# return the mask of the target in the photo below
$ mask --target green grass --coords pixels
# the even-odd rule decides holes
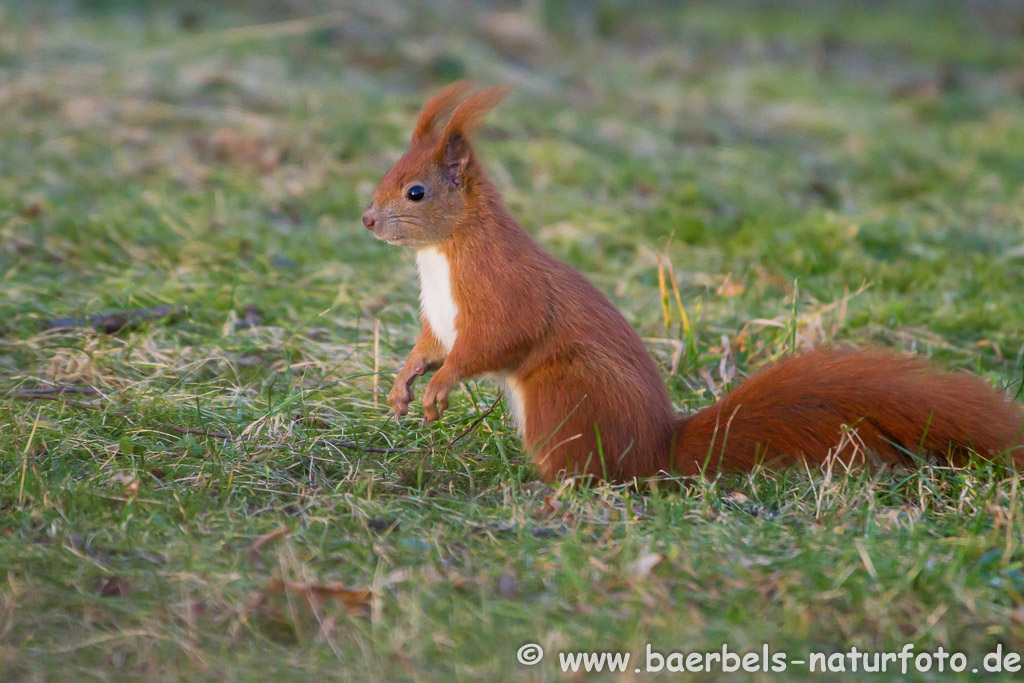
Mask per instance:
[[[417,291],[411,256],[374,241],[357,219],[378,179],[402,152],[420,103],[452,77],[517,83],[478,145],[513,214],[546,248],[593,279],[648,341],[680,410],[696,410],[756,368],[793,350],[834,340],[913,350],[949,368],[973,370],[1014,395],[1024,378],[1024,17],[1013,4],[915,3],[867,13],[852,3],[754,11],[708,4],[638,11],[608,2],[574,15],[567,3],[532,3],[541,30],[525,48],[476,9],[437,3],[350,5],[335,15],[318,3],[289,3],[287,16],[266,3],[189,11],[121,2],[5,5],[0,14],[0,668],[5,678],[555,678],[558,650],[687,651],[760,649],[762,642],[797,659],[811,651],[961,650],[975,667],[990,649],[1024,651],[1024,508],[1014,474],[983,463],[964,471],[760,473],[646,488],[545,486],[527,461],[502,403],[459,439],[491,407],[498,391],[485,381],[464,384],[441,424],[422,428],[418,406],[400,426],[387,416],[383,398],[416,333]],[[46,321],[164,305],[187,310],[119,333],[47,329]],[[687,341],[673,300],[667,332],[658,283],[659,253],[668,257],[694,331]],[[274,579],[373,591],[368,605],[352,592],[309,606],[302,591],[274,591]],[[35,401],[17,393],[52,383],[96,391]],[[515,651],[525,642],[542,643],[549,653],[537,668],[516,664]],[[680,339],[688,350],[669,374]],[[261,534],[280,534],[253,550]]]

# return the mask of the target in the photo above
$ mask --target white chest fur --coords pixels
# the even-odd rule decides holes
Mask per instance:
[[[445,255],[436,248],[426,248],[418,250],[416,258],[419,273],[421,310],[434,333],[447,352],[451,351],[457,336],[455,321],[458,309],[452,295],[451,281],[448,261]]]
[[[449,264],[445,255],[435,248],[426,248],[418,251],[416,259],[419,272],[421,309],[434,334],[442,344],[447,352],[451,351],[457,337],[455,321],[458,312],[458,308],[452,296]],[[525,399],[522,387],[518,381],[508,374],[499,373],[491,377],[504,386],[509,408],[521,436],[525,435]]]

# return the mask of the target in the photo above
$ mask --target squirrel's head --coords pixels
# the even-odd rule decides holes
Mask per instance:
[[[419,115],[412,137],[409,151],[388,171],[374,192],[370,204],[362,215],[362,222],[378,238],[391,244],[419,248],[438,244],[446,239],[461,223],[486,179],[474,158],[471,139],[486,115],[507,93],[508,87],[491,87],[472,94],[474,85],[461,80],[449,85],[425,105]]]

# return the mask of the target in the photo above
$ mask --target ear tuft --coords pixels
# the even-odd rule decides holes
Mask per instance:
[[[487,88],[472,95],[456,106],[442,134],[438,149],[438,162],[447,173],[450,182],[455,186],[461,186],[472,155],[471,138],[482,123],[485,117],[509,92],[510,86],[505,85]]]
[[[460,133],[466,136],[470,136],[479,128],[487,114],[503,100],[511,88],[509,85],[488,87],[476,93],[466,99],[456,106],[441,138],[445,138],[454,133]]]
[[[418,117],[412,137],[412,143],[415,144],[425,139],[435,139],[439,134],[441,125],[444,119],[449,116],[459,103],[466,99],[471,91],[476,87],[474,83],[466,80],[460,80],[447,85],[424,105]]]

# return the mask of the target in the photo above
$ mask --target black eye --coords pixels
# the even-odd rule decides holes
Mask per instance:
[[[411,201],[418,202],[422,200],[425,196],[425,188],[420,185],[414,185],[408,189],[406,193],[406,198]]]

